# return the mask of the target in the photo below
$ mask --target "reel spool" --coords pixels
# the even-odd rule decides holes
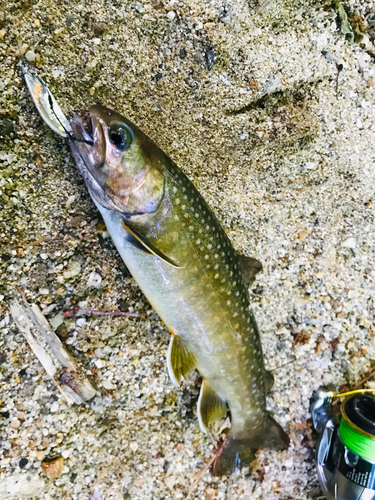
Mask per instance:
[[[319,480],[324,493],[329,500],[375,500],[375,395],[366,390],[347,393],[337,395],[323,388],[319,392],[317,397],[312,406],[312,413],[314,426],[321,435],[317,455],[317,465]],[[333,397],[340,397],[351,394],[343,403],[341,410],[341,422],[339,417],[333,417],[330,403]]]

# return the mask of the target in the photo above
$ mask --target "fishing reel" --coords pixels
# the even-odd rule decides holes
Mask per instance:
[[[317,468],[320,484],[324,493],[328,500],[375,500],[375,395],[371,394],[372,390],[361,390],[340,394],[335,394],[325,388],[321,388],[311,406],[311,411],[315,430],[320,434],[320,438],[317,450]],[[346,397],[341,406],[341,415],[334,415],[331,402],[334,397]]]

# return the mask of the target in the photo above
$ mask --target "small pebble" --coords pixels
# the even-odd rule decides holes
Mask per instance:
[[[59,409],[59,403],[56,401],[52,403],[50,408],[51,412],[57,412]]]
[[[36,59],[36,55],[34,51],[30,50],[28,50],[25,55],[25,59],[26,57],[27,61],[32,62]]]
[[[89,287],[100,288],[102,282],[102,278],[101,277],[98,273],[94,272],[91,272],[87,281],[87,286]]]
[[[140,2],[136,2],[134,6],[135,10],[139,13],[142,14],[146,11],[145,10],[143,6]]]
[[[64,458],[63,460],[62,456],[51,461],[46,461],[41,464],[41,468],[44,473],[48,478],[52,479],[56,478],[60,476],[64,468]]]
[[[11,427],[14,429],[18,429],[20,427],[21,423],[19,419],[15,418],[14,418],[10,424],[10,428]]]
[[[135,452],[138,450],[138,443],[136,442],[131,442],[129,446],[132,451]]]
[[[356,248],[356,242],[355,238],[351,237],[350,237],[341,244],[342,247],[347,248],[353,249]]]
[[[96,360],[95,359],[95,364],[97,368],[101,369],[104,365],[105,367],[105,362],[104,362],[100,359]]]
[[[167,14],[167,18],[171,20],[175,19],[176,15],[174,11],[169,11]]]
[[[70,196],[69,196],[65,204],[65,205],[67,208],[71,206],[73,204],[77,197],[76,195],[72,195]]]
[[[94,352],[96,357],[99,358],[104,358],[105,356],[105,355],[102,349],[100,348],[96,348]]]
[[[104,379],[102,383],[102,386],[107,390],[112,390],[116,388],[116,387],[110,380],[106,379]]]

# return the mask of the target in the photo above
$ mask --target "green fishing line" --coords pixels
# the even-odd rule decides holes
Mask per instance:
[[[357,430],[350,425],[343,417],[340,424],[339,432],[342,442],[351,450],[358,455],[365,459],[370,461],[375,462],[375,436],[371,438],[362,434]]]

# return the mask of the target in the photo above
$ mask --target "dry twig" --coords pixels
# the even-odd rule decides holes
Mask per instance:
[[[48,374],[69,404],[74,403],[81,404],[91,399],[96,395],[96,391],[87,378],[82,369],[79,368],[74,360],[66,350],[37,305],[28,303],[22,290],[18,289],[22,299],[21,301],[14,299],[10,305],[11,313],[19,329],[26,339],[34,353],[42,364]]]

